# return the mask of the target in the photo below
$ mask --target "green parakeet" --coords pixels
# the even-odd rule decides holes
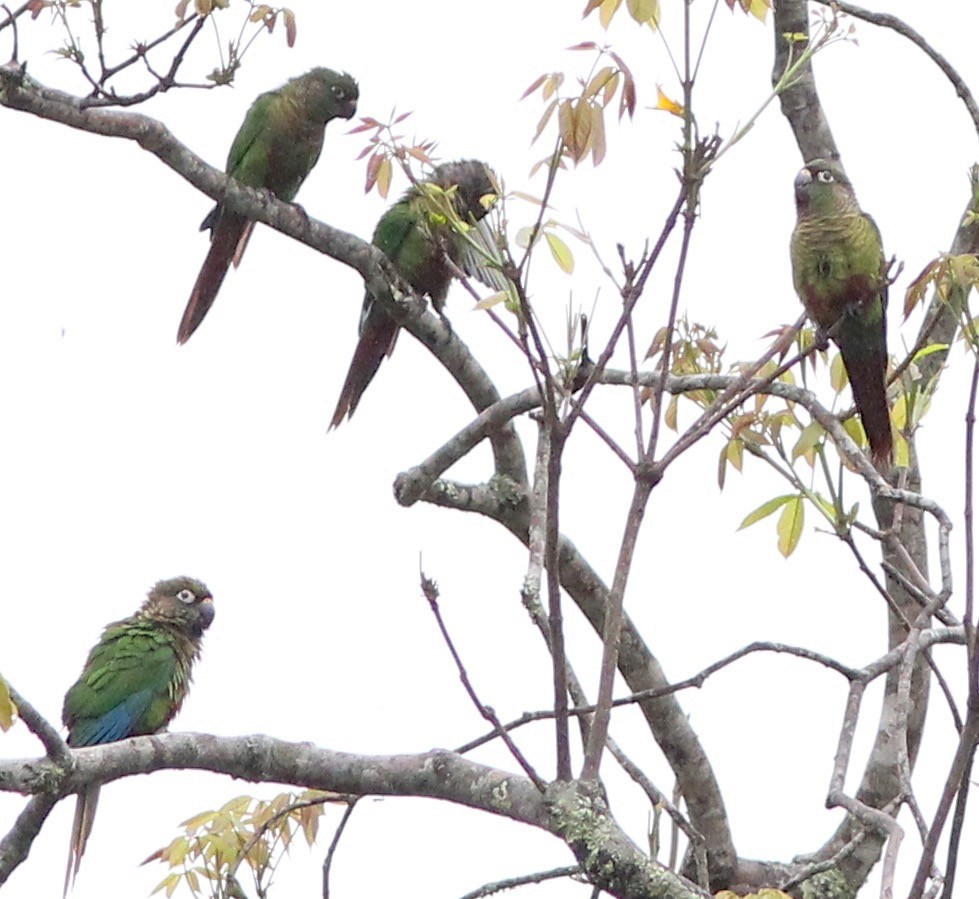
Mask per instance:
[[[880,233],[873,219],[859,208],[852,186],[840,165],[819,158],[804,165],[794,182],[798,220],[791,239],[791,257],[795,287],[809,315],[820,330],[832,337],[839,347],[857,407],[869,442],[873,464],[883,473],[891,466],[892,436],[886,393],[887,346],[886,342],[887,270]]]
[[[440,164],[426,180],[412,185],[401,198],[384,213],[376,226],[372,241],[391,261],[401,276],[420,294],[429,296],[436,311],[441,314],[453,275],[460,270],[499,290],[505,289],[507,282],[496,264],[502,258],[493,236],[483,220],[497,195],[496,176],[485,163],[473,159]],[[369,291],[364,297],[359,330],[359,339],[330,426],[335,428],[346,417],[352,416],[363,393],[376,373],[384,357],[393,351],[399,326],[374,300]],[[458,219],[454,226],[447,216],[438,212],[439,191],[444,191],[441,197],[450,201]]]
[[[316,68],[290,80],[280,88],[261,94],[250,107],[232,144],[225,171],[244,185],[268,190],[281,200],[292,201],[319,158],[323,146],[325,126],[335,118],[349,119],[355,114],[359,94],[357,85],[350,75],[323,68]],[[220,202],[204,220],[200,230],[211,229],[211,245],[195,284],[178,330],[177,343],[184,344],[198,327],[213,303],[231,263],[238,267],[255,222],[226,209]]]
[[[65,696],[62,716],[69,733],[68,744],[73,747],[90,746],[162,731],[178,712],[190,687],[192,666],[199,655],[203,633],[213,620],[214,610],[211,593],[203,583],[187,576],[157,582],[136,614],[107,626],[96,646],[90,652],[81,675]],[[96,812],[99,787],[91,787],[78,794],[65,881],[65,895],[78,870]]]

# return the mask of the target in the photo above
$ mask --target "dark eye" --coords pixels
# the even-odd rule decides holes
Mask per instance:
[[[835,180],[833,175],[830,171],[826,170],[820,170],[816,176],[818,180],[824,183],[831,183]]]
[[[196,599],[196,597],[192,590],[184,588],[175,596],[179,601],[186,604],[192,604]]]
[[[343,89],[340,87],[335,85],[330,88],[333,95],[338,99],[344,99],[345,95]]]

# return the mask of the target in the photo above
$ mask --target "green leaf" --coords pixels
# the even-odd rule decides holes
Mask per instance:
[[[574,263],[573,256],[568,246],[562,239],[552,232],[545,232],[545,237],[552,255],[560,268],[567,274],[572,274],[574,267]]]
[[[949,348],[949,344],[945,343],[935,343],[924,347],[915,354],[912,361],[917,362],[926,357],[935,353],[944,351]]]
[[[776,528],[778,537],[778,548],[782,555],[787,558],[795,550],[801,537],[804,521],[804,503],[801,495],[789,498],[781,514]]]
[[[752,512],[743,520],[738,530],[744,529],[762,520],[772,514],[784,505],[797,498],[795,495],[785,495],[771,499],[767,501]]]

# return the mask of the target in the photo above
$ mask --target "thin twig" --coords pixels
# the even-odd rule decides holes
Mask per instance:
[[[537,884],[551,880],[569,877],[583,872],[578,864],[506,879],[487,884],[462,896],[461,899],[484,899],[499,892],[530,884]]]
[[[455,663],[462,683],[467,694],[484,719],[490,722],[515,759],[539,791],[544,792],[546,785],[506,732],[492,708],[483,704],[479,699],[470,680],[466,669],[457,651],[442,617],[438,601],[439,594],[436,583],[422,572],[420,574],[422,591],[432,611],[444,641]]]
[[[361,797],[356,797],[349,802],[337,827],[327,851],[322,868],[322,899],[329,899],[329,882],[332,863],[342,835],[352,815],[355,806]]]
[[[921,49],[938,67],[948,79],[965,105],[975,128],[979,133],[979,107],[968,86],[955,69],[944,56],[934,49],[920,34],[898,17],[885,13],[871,11],[842,0],[816,0],[816,2],[881,27],[890,29],[906,38]]]

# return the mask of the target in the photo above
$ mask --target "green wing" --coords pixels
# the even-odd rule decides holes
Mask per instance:
[[[277,98],[275,92],[268,92],[259,96],[250,107],[230,149],[225,171],[246,185],[257,187],[263,186],[266,174],[266,154],[262,152],[259,139],[268,124],[270,112]]]
[[[167,635],[150,627],[121,624],[107,630],[99,644],[92,650],[82,675],[65,697],[64,718],[69,727],[72,745],[92,745],[159,730],[169,721],[177,707],[170,688],[177,670],[176,654]]]

